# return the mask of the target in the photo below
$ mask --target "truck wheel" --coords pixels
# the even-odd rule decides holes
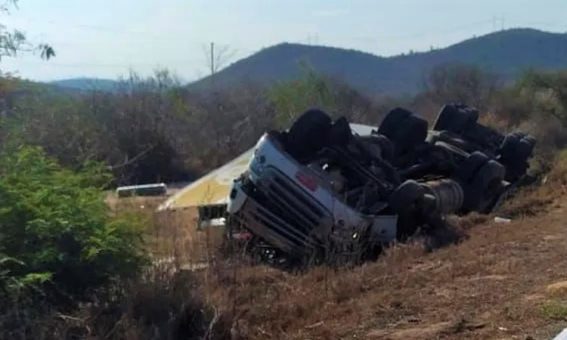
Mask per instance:
[[[424,188],[420,184],[413,180],[408,180],[403,183],[390,195],[389,200],[389,205],[394,212],[401,213],[411,210],[415,207],[416,203],[422,199],[426,192]]]
[[[478,118],[478,111],[464,106],[450,105],[445,105],[441,110],[438,115],[433,127],[433,130],[437,131],[441,131],[445,130],[459,134],[469,127],[477,122]]]
[[[494,160],[490,160],[483,165],[479,170],[468,187],[468,189],[465,193],[465,201],[463,205],[466,210],[471,211],[477,211],[483,213],[488,213],[501,193],[502,185],[505,175],[505,169],[503,165]]]
[[[509,160],[526,160],[532,155],[535,144],[535,140],[532,136],[526,135],[519,133],[512,133],[507,135],[501,145],[500,151],[502,158]]]
[[[290,128],[287,137],[286,144],[291,155],[298,158],[303,158],[308,157],[322,148],[326,142],[329,131],[331,128],[332,119],[324,112],[317,109],[311,109],[302,114],[299,118],[297,118]]]
[[[411,112],[401,108],[395,108],[388,113],[381,123],[379,128],[378,133],[386,136],[390,138],[400,128],[403,121],[408,117],[412,115]]]
[[[391,111],[386,117],[378,130],[378,133],[383,135],[392,141],[398,154],[405,154],[419,144],[424,142],[427,136],[428,122],[420,117],[411,113],[412,112],[399,108],[398,108]]]
[[[335,121],[329,129],[327,137],[327,141],[328,145],[337,146],[346,146],[351,140],[353,136],[349,123],[345,117],[340,117]]]
[[[505,179],[511,183],[518,182],[521,178],[525,176],[529,167],[529,163],[526,161],[513,161],[504,163],[506,168],[506,175]]]
[[[500,162],[506,166],[506,180],[512,182],[516,181],[525,174],[529,166],[528,163],[529,158],[532,156],[536,141],[532,136],[519,133],[511,133],[505,137],[500,148]]]
[[[489,158],[483,153],[479,151],[474,151],[476,152],[471,153],[467,159],[456,169],[455,173],[455,177],[465,183],[470,182],[481,167],[489,161]]]
[[[412,180],[408,180],[403,183],[390,195],[389,204],[393,211],[398,214],[397,233],[397,240],[403,242],[417,231],[418,226],[422,224],[420,220],[420,210],[419,203],[424,197],[426,190],[418,183]]]

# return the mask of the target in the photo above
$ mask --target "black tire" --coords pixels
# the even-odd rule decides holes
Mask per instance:
[[[454,175],[456,178],[464,183],[469,183],[474,177],[480,168],[490,160],[483,152],[477,151],[470,154],[468,158],[456,169]]]
[[[423,201],[426,191],[420,184],[412,180],[407,180],[399,186],[389,197],[389,205],[393,212],[398,213],[397,234],[396,236],[399,241],[404,241],[416,232],[418,227],[423,224],[421,220],[421,211],[420,202]]]
[[[439,113],[433,126],[433,130],[438,131],[450,131],[459,134],[469,128],[477,122],[478,118],[478,111],[465,106],[453,105],[445,105]]]
[[[506,168],[506,181],[515,182],[525,175],[529,167],[528,160],[532,157],[536,142],[534,137],[520,133],[512,133],[507,135],[501,145],[500,150],[500,161]]]
[[[502,185],[506,171],[503,165],[494,160],[490,160],[480,168],[465,192],[464,208],[468,211],[477,211],[483,213],[488,213],[496,201],[501,193]]]
[[[426,192],[424,188],[417,182],[413,180],[407,180],[400,185],[390,196],[388,200],[390,208],[397,213],[404,213],[415,208],[416,204],[421,200],[422,200]]]
[[[506,176],[505,178],[507,182],[514,183],[520,181],[526,174],[529,167],[529,162],[520,160],[518,161],[509,161],[507,162],[503,160],[502,161],[506,168]]]
[[[394,145],[395,151],[399,156],[407,153],[426,140],[427,136],[428,124],[426,120],[418,116],[413,114],[409,111],[398,108],[391,111],[386,117],[377,132],[387,137]]]
[[[381,123],[379,128],[378,133],[386,136],[390,138],[390,136],[394,134],[400,127],[403,121],[408,117],[412,115],[412,113],[402,108],[395,108],[388,113]]]
[[[349,123],[345,117],[340,117],[333,123],[329,130],[327,138],[327,144],[333,146],[338,146],[343,147],[347,145],[351,142],[353,136],[351,128]]]
[[[530,158],[533,153],[533,150],[535,146],[535,140],[532,136],[526,135],[519,133],[511,133],[505,137],[500,148],[500,153],[503,159],[510,160],[522,161],[526,161]]]
[[[322,148],[327,141],[332,121],[330,117],[323,111],[316,109],[311,109],[302,114],[299,118],[297,118],[290,128],[287,137],[286,143],[289,153],[296,158],[305,158],[311,156]]]

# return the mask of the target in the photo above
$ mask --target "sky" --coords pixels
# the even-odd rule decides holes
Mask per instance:
[[[36,55],[25,54],[12,58],[3,58],[0,62],[0,71],[14,73],[24,78],[43,81],[79,77],[114,78],[126,75],[132,70],[146,76],[159,68],[169,68],[185,81],[192,81],[208,74],[207,50],[211,42],[224,51],[224,64],[228,64],[277,43],[288,42],[331,46],[364,51],[383,56],[389,56],[411,51],[421,51],[448,46],[468,38],[507,28],[530,27],[553,32],[567,32],[567,0],[373,0],[165,0],[19,0],[18,8],[7,14],[0,14],[0,22],[8,28],[22,30],[32,43],[48,43],[55,48],[57,56],[49,61],[43,61]]]

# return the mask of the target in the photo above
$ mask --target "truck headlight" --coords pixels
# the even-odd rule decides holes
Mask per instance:
[[[264,172],[265,168],[265,157],[263,156],[257,156],[259,157],[254,157],[250,165],[250,169],[254,174],[258,176],[262,174]]]

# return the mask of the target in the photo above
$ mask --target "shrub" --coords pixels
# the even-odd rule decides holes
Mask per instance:
[[[20,147],[10,151],[4,151],[0,156],[0,286],[5,294],[18,287],[34,285],[71,295],[81,295],[115,277],[126,277],[136,274],[144,262],[140,249],[141,236],[139,230],[141,223],[128,216],[111,215],[104,201],[102,188],[110,179],[110,175],[98,164],[89,164],[77,172],[65,169],[46,156],[41,149],[33,147]]]
[[[303,66],[303,74],[299,79],[280,83],[272,88],[268,95],[270,99],[274,104],[278,113],[275,118],[278,125],[285,126],[303,112],[313,107],[323,108],[327,110],[334,110],[336,106],[336,102],[333,95],[333,90],[328,79],[322,76],[306,66]]]

